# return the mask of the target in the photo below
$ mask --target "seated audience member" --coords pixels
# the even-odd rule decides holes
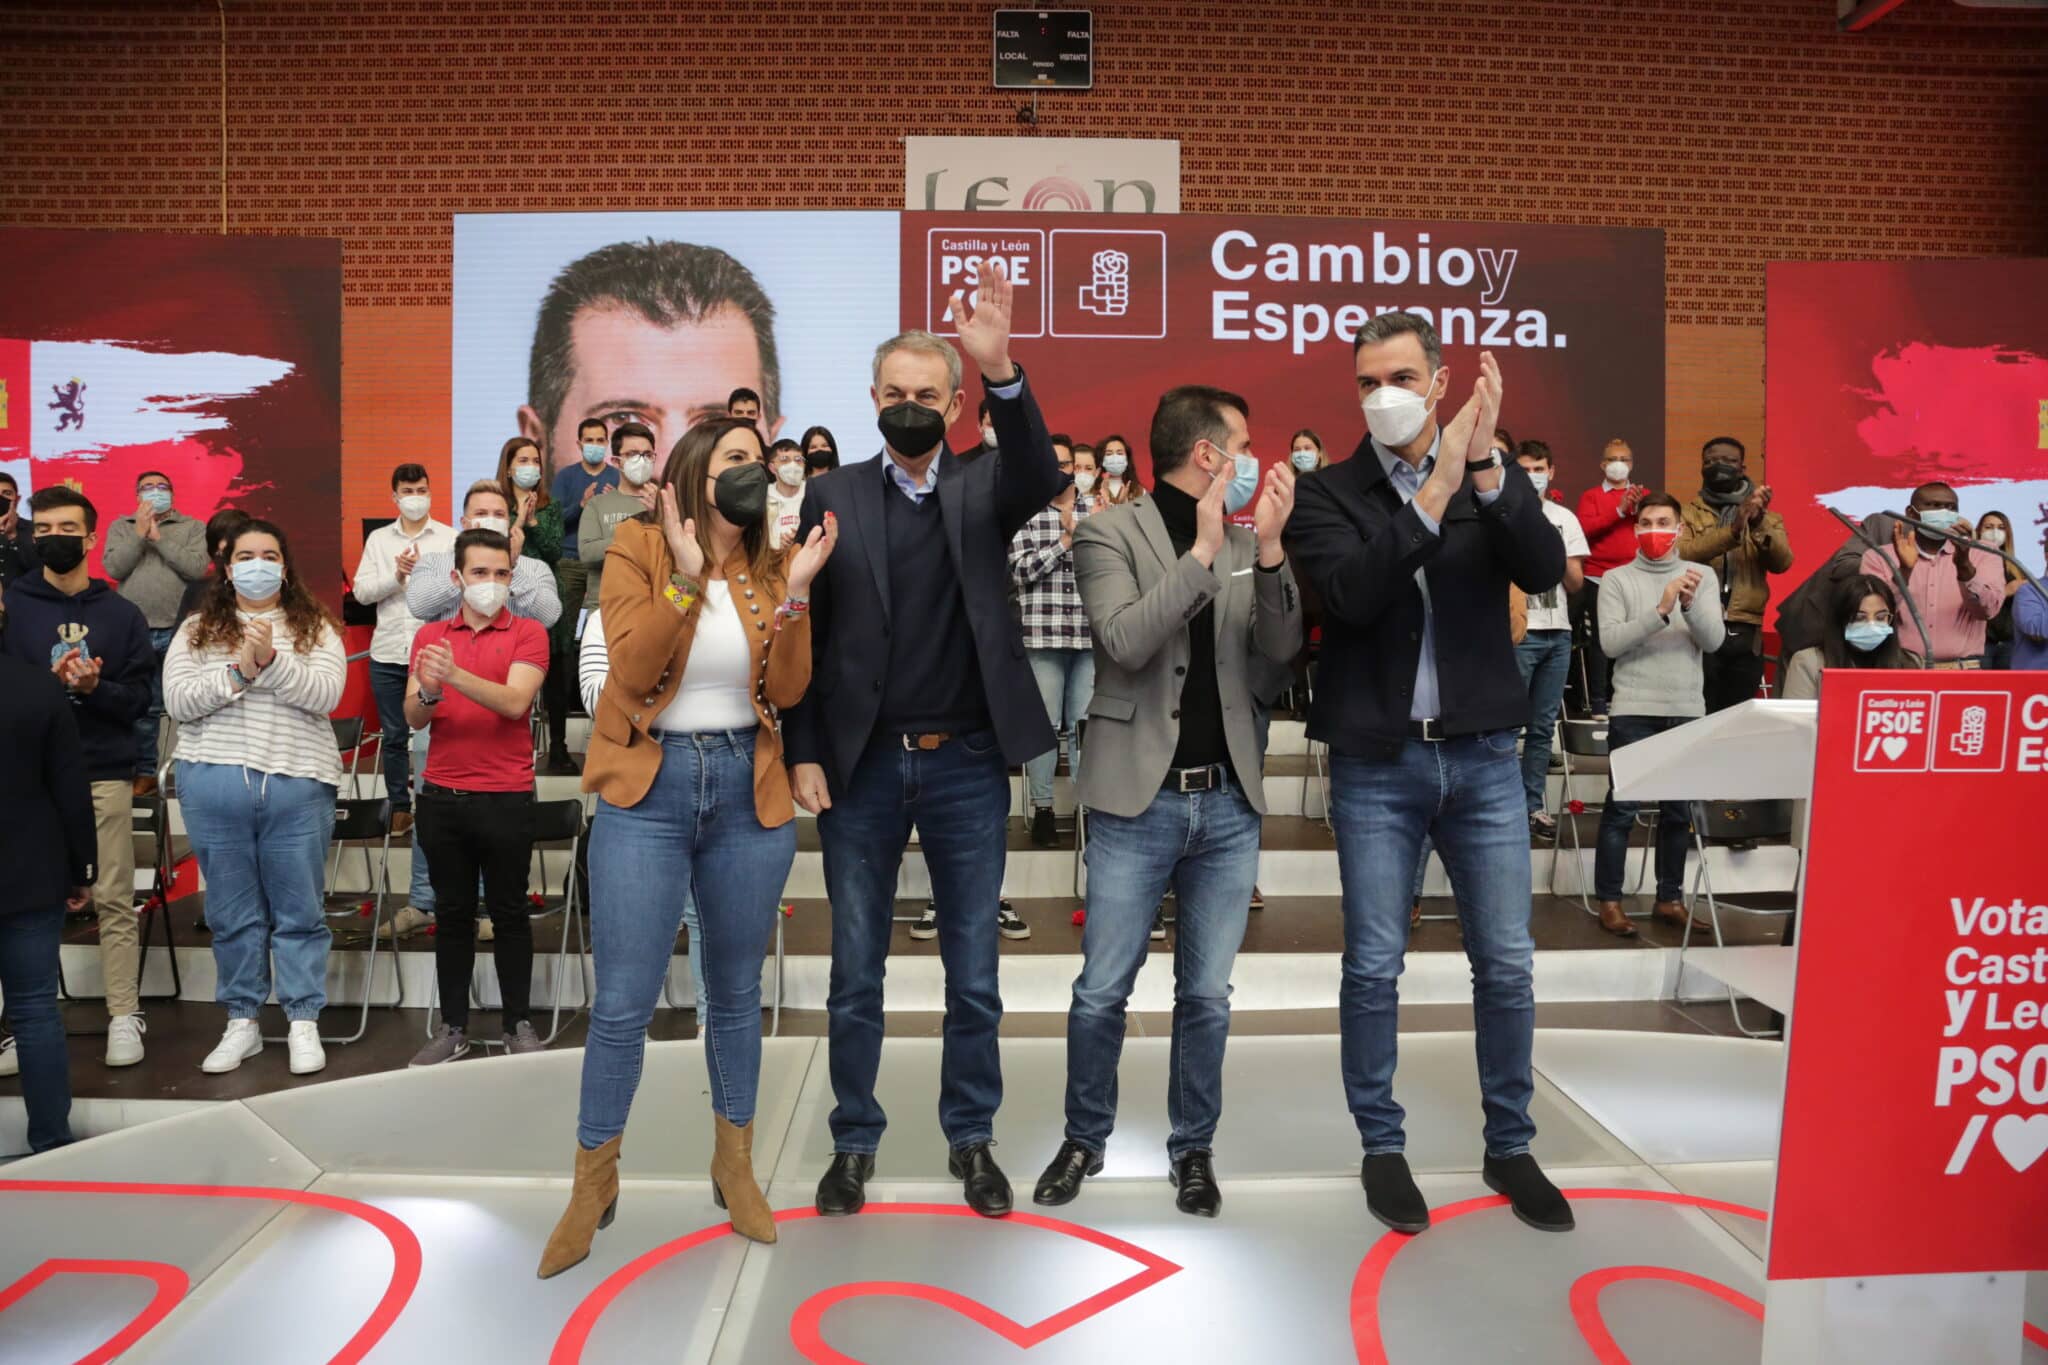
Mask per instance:
[[[369,676],[379,719],[381,759],[387,797],[391,802],[393,835],[404,834],[412,824],[411,736],[404,715],[411,643],[422,622],[407,610],[404,589],[422,554],[453,549],[456,530],[431,516],[431,486],[427,470],[416,462],[396,466],[391,475],[392,499],[399,518],[368,533],[351,586],[357,602],[376,609],[377,620],[370,646]],[[409,907],[423,920],[435,908],[430,888],[415,887],[426,892],[424,903],[414,896]]]
[[[1676,552],[1683,510],[1675,498],[1659,493],[1644,497],[1637,515],[1635,560],[1606,573],[1599,596],[1600,647],[1614,665],[1609,744],[1612,751],[1675,728],[1705,714],[1702,657],[1721,646],[1724,633],[1718,581],[1711,567],[1685,563]],[[1594,868],[1601,928],[1624,938],[1636,933],[1619,903],[1629,840],[1638,804],[1614,797],[1612,783],[1602,815]],[[1656,917],[1683,926],[1689,917],[1682,896],[1690,827],[1689,804],[1684,801],[1661,801],[1656,837]]]
[[[150,705],[157,658],[143,610],[91,575],[86,559],[97,538],[97,512],[91,502],[75,490],[61,485],[40,490],[30,501],[40,570],[17,578],[6,591],[6,651],[15,658],[54,674],[67,690],[81,740],[85,774],[90,784],[98,838],[94,900],[109,1023],[105,1062],[115,1068],[142,1061],[144,1022],[139,1012],[140,937],[134,898],[135,843],[132,829],[137,719]]]
[[[1865,551],[1861,563],[1862,573],[1906,584],[1915,609],[1902,612],[1900,627],[1906,634],[1904,644],[1937,669],[1978,668],[1985,649],[1987,623],[2001,611],[2005,600],[2003,564],[1996,556],[1959,545],[1900,520],[1893,524],[1890,545]],[[1930,482],[1913,491],[1907,513],[1930,528],[1968,533],[1967,523],[1961,522],[1957,494],[1946,483]]]
[[[801,446],[797,441],[785,438],[775,442],[768,454],[768,463],[774,478],[768,493],[768,517],[773,549],[783,549],[789,542],[801,513],[804,486],[808,473],[808,465]]]
[[[1289,464],[1297,474],[1304,474],[1326,467],[1329,463],[1321,438],[1313,429],[1303,428],[1295,432],[1290,442]]]
[[[1633,455],[1626,441],[1610,440],[1603,451],[1602,483],[1581,495],[1576,514],[1589,548],[1582,572],[1584,585],[1572,604],[1587,695],[1582,699],[1590,715],[1606,716],[1610,694],[1609,659],[1601,652],[1598,630],[1600,588],[1606,573],[1636,559],[1636,514],[1651,490],[1631,482]]]
[[[166,710],[178,724],[176,786],[204,883],[220,1001],[228,1012],[226,1033],[200,1066],[208,1075],[234,1071],[264,1045],[257,1015],[274,990],[287,1018],[290,1071],[296,1075],[319,1072],[326,1064],[319,1028],[331,936],[325,919],[324,877],[342,768],[328,716],[340,700],[347,672],[338,623],[299,579],[282,528],[254,518],[232,539],[227,575],[218,579],[198,613],[179,628],[165,667]]]
[[[2005,600],[1997,614],[1986,624],[1986,648],[1982,666],[1993,669],[2013,668],[2015,600],[2026,582],[2018,567],[2000,560],[2000,569]],[[1987,511],[1978,519],[1975,539],[2009,554],[2015,553],[2016,542],[2010,519],[2001,511]]]
[[[421,627],[414,640],[406,707],[407,723],[434,736],[419,798],[418,844],[428,853],[438,910],[435,955],[443,1021],[411,1065],[433,1065],[457,1059],[468,1052],[469,985],[475,964],[477,882],[482,876],[486,907],[494,926],[494,961],[500,987],[504,1047],[512,1054],[537,1052],[543,1047],[529,1019],[533,945],[526,889],[532,852],[533,766],[529,729],[532,705],[549,663],[546,630],[536,621],[517,617],[506,606],[513,569],[510,542],[494,531],[470,530],[458,537],[453,560],[464,603],[457,617]]]
[[[1568,602],[1585,584],[1584,564],[1591,550],[1577,517],[1553,495],[1554,466],[1547,443],[1526,440],[1513,458],[1528,475],[1538,495],[1542,513],[1563,540],[1566,557],[1562,584],[1536,596],[1522,598],[1521,633],[1516,636],[1516,658],[1529,701],[1529,714],[1523,735],[1521,770],[1531,831],[1546,837],[1555,832],[1555,821],[1546,811],[1546,787],[1555,725],[1560,711],[1569,670],[1572,635]],[[1505,460],[1511,447],[1497,430],[1494,448]],[[1511,606],[1520,590],[1511,588]]]
[[[15,579],[40,567],[31,547],[32,531],[17,480],[10,474],[0,471],[0,593]]]
[[[727,401],[726,412],[729,416],[754,423],[765,436],[762,399],[757,391],[747,387],[739,387],[732,390]]]
[[[1857,575],[1839,584],[1831,608],[1828,628],[1820,644],[1797,652],[1786,661],[1778,696],[1788,700],[1813,700],[1819,696],[1820,674],[1824,668],[1904,669],[1922,666],[1919,658],[1900,646],[1895,593],[1889,582],[1870,575]]]
[[[807,466],[807,479],[837,468],[840,462],[836,440],[830,431],[822,426],[813,426],[805,431],[801,439]]]
[[[618,459],[621,478],[619,486],[594,498],[585,510],[578,546],[588,577],[587,597],[601,600],[601,584],[604,560],[619,524],[653,510],[658,491],[653,431],[638,423],[626,423],[613,431],[613,449]]]
[[[1101,476],[1099,501],[1105,506],[1121,505],[1145,490],[1135,472],[1127,439],[1117,434],[1110,434],[1097,443],[1098,460]]]
[[[485,479],[472,485],[464,497],[462,528],[490,530],[507,536],[516,557],[509,600],[514,615],[538,621],[544,628],[553,626],[564,612],[554,576],[541,561],[519,555],[523,540],[522,531],[511,523],[510,505],[498,481]],[[453,550],[422,554],[408,579],[405,592],[407,610],[422,622],[446,620],[457,612],[462,596],[453,579]]]
[[[68,1061],[63,1020],[58,1007],[60,950],[66,909],[83,910],[91,903],[97,855],[93,805],[77,723],[65,691],[46,666],[0,652],[0,773],[0,866],[6,867],[7,889],[0,897],[0,988],[15,1035],[0,1043],[0,1076],[21,1075],[30,1151],[40,1152],[71,1142]]]
[[[151,471],[139,475],[136,486],[139,504],[136,512],[110,523],[104,540],[103,565],[107,576],[120,584],[120,595],[141,609],[147,622],[153,651],[149,705],[134,724],[135,752],[132,777],[135,795],[146,797],[156,794],[161,706],[161,673],[163,658],[177,623],[177,609],[187,589],[204,578],[208,559],[203,525],[174,509],[172,484],[167,474]]]
[[[562,510],[562,539],[554,570],[561,613],[551,632],[552,667],[544,687],[556,689],[572,670],[576,649],[576,631],[580,614],[587,604],[594,604],[595,594],[589,592],[585,566],[578,552],[582,513],[593,498],[616,485],[620,472],[606,463],[609,451],[607,422],[589,417],[576,427],[580,459],[561,468],[552,480],[551,501]],[[574,775],[578,770],[566,742],[567,710],[559,693],[551,690],[547,698],[549,743],[545,772],[550,775]]]
[[[1704,658],[1705,704],[1710,714],[1757,696],[1763,679],[1762,635],[1765,610],[1771,594],[1770,576],[1788,572],[1794,558],[1782,517],[1768,509],[1772,494],[1768,485],[1754,484],[1745,470],[1746,450],[1737,439],[1725,436],[1710,439],[1702,449],[1703,472],[1701,493],[1685,505],[1679,553],[1685,560],[1713,565],[1722,590],[1727,635],[1722,648]]]
[[[1080,446],[1059,465],[1074,480],[1018,533],[1009,547],[1010,577],[1022,625],[1024,648],[1048,716],[1055,730],[1068,735],[1069,772],[1078,785],[1080,769],[1079,726],[1093,691],[1094,657],[1088,619],[1075,579],[1073,545],[1077,524],[1094,510],[1095,456]],[[1053,794],[1058,745],[1024,764],[1032,842],[1040,848],[1057,847]]]

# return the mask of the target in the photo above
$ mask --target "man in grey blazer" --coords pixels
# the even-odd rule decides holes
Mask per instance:
[[[1293,475],[1278,464],[1257,485],[1245,399],[1219,389],[1187,385],[1163,395],[1150,427],[1155,491],[1090,517],[1075,528],[1074,569],[1094,640],[1097,683],[1088,710],[1089,761],[1080,777],[1080,798],[1088,810],[1088,903],[1082,967],[1069,1016],[1065,1142],[1034,1190],[1035,1203],[1063,1205],[1100,1169],[1114,1119],[1126,1004],[1145,957],[1154,912],[1170,884],[1178,887],[1179,927],[1170,1065],[1168,1153],[1180,1211],[1213,1218],[1221,1208],[1210,1148],[1221,1109],[1221,1072],[1229,1025],[1230,977],[1256,879],[1264,803],[1260,716],[1286,684],[1304,633],[1299,595],[1280,544],[1293,503]],[[1256,490],[1255,532],[1227,525],[1232,484]]]

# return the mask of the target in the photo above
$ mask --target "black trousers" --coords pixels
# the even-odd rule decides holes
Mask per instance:
[[[529,1018],[533,946],[527,891],[532,845],[532,792],[458,792],[426,783],[417,797],[415,837],[426,853],[436,900],[435,956],[442,1011],[450,1027],[468,1028],[470,982],[474,967],[478,879],[482,876],[485,904],[494,926],[493,953],[503,1005],[504,1029]]]
[[[1605,713],[1610,700],[1610,663],[1600,647],[1598,628],[1598,580],[1587,578],[1579,592],[1571,596],[1567,603],[1576,656],[1575,665],[1568,673],[1567,690],[1577,695],[1578,706],[1587,714]]]
[[[1722,648],[1702,658],[1704,699],[1707,712],[1712,713],[1734,706],[1757,695],[1763,679],[1764,663],[1758,647],[1760,628],[1752,623],[1729,622],[1727,626],[1727,638]]]

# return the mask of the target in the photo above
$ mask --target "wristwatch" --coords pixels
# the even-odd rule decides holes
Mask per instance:
[[[1498,450],[1489,450],[1487,455],[1484,459],[1466,462],[1465,468],[1468,473],[1475,474],[1502,467],[1503,462]]]
[[[443,699],[442,695],[438,693],[430,695],[423,690],[416,690],[415,698],[422,706],[430,709],[438,705]]]

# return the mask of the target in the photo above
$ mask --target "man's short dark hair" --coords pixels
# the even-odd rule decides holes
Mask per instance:
[[[986,419],[990,414],[991,408],[989,399],[985,396],[979,402],[977,410],[978,419]]]
[[[1515,452],[1516,458],[1527,458],[1539,460],[1548,463],[1553,459],[1551,449],[1543,440],[1533,438],[1523,442],[1518,446],[1511,447]]]
[[[1655,493],[1645,497],[1638,506],[1637,518],[1648,509],[1658,507],[1668,508],[1677,516],[1683,516],[1683,507],[1676,497],[1668,493]]]
[[[802,446],[793,438],[782,438],[775,441],[770,448],[769,455],[771,460],[776,456],[786,453],[802,454]]]
[[[739,387],[733,390],[727,399],[727,411],[743,402],[751,402],[760,407],[762,401],[760,395],[751,388]]]
[[[1189,385],[1173,388],[1161,397],[1152,419],[1149,439],[1154,478],[1162,478],[1185,464],[1200,441],[1207,439],[1221,449],[1229,436],[1225,409],[1234,409],[1248,420],[1249,404],[1241,395],[1210,386]]]
[[[1741,441],[1731,436],[1717,436],[1706,441],[1701,448],[1702,457],[1716,446],[1724,445],[1734,448],[1740,458],[1746,459],[1746,449]]]
[[[626,422],[613,430],[610,440],[610,449],[615,456],[621,454],[623,443],[626,438],[636,436],[645,439],[649,444],[651,451],[656,443],[653,431],[643,424],[635,422]]]
[[[500,551],[511,557],[511,545],[508,537],[496,531],[485,528],[472,528],[460,532],[455,541],[453,552],[454,569],[459,575],[465,568],[466,551],[472,548],[482,548]]]
[[[96,531],[97,511],[93,503],[80,492],[67,486],[59,485],[42,489],[31,495],[30,506],[32,515],[67,508],[82,509],[88,534]]]
[[[14,476],[4,471],[0,471],[0,483],[4,483],[7,488],[13,490],[18,494],[19,486]]]
[[[1437,331],[1429,320],[1413,313],[1396,311],[1380,314],[1362,324],[1354,336],[1354,358],[1364,346],[1389,341],[1401,335],[1413,335],[1418,338],[1430,368],[1434,370],[1442,365],[1442,347]]]
[[[1511,451],[1518,451],[1519,449],[1509,430],[1503,426],[1496,424],[1493,435],[1504,444],[1505,448]]]
[[[607,436],[607,424],[603,419],[592,417],[580,421],[577,428],[577,435],[579,442],[586,431],[593,427],[597,429],[602,439]]]
[[[394,491],[402,484],[429,481],[429,474],[423,465],[416,463],[406,463],[395,467],[391,475],[391,487]]]
[[[152,478],[160,478],[170,485],[175,483],[168,474],[157,470],[145,470],[136,476],[135,485],[138,489],[144,480]]]
[[[662,328],[700,321],[729,306],[744,315],[754,331],[764,392],[762,417],[771,421],[779,415],[780,375],[774,332],[775,309],[752,272],[727,252],[707,245],[650,239],[638,242],[620,242],[596,249],[563,268],[553,280],[539,308],[529,359],[529,399],[550,441],[574,375],[572,324],[580,310],[595,305],[621,305]]]
[[[1074,445],[1073,439],[1069,434],[1056,432],[1049,435],[1049,444],[1057,447],[1064,446],[1071,452]]]
[[[1952,487],[1944,482],[1940,481],[1929,481],[1915,488],[1909,498],[1909,506],[1924,492],[1936,490],[1948,493],[1952,497],[1956,496]]]

